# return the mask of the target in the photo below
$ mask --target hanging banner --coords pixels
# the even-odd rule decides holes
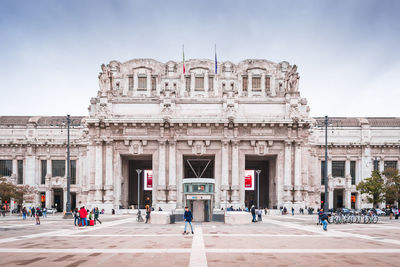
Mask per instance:
[[[152,177],[153,175],[152,170],[144,170],[144,190],[152,190]]]
[[[245,170],[245,190],[254,190],[254,181],[255,171],[253,170]]]

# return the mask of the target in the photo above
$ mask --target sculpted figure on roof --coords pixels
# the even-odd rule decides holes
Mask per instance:
[[[99,73],[99,85],[101,93],[103,94],[111,89],[110,86],[111,77],[111,73],[109,67],[104,64],[101,65],[102,72]]]
[[[299,75],[297,71],[297,67],[296,65],[292,65],[294,66],[290,68],[286,75],[286,78],[285,78],[287,85],[287,90],[290,92],[298,92],[298,89]]]

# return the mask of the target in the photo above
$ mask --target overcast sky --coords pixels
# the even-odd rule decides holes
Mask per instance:
[[[0,5],[0,80],[1,102],[0,115],[88,115],[87,109],[91,97],[96,96],[100,65],[114,59],[122,62],[135,58],[153,58],[160,61],[181,60],[183,42],[185,46],[185,58],[204,58],[213,59],[214,47],[216,42],[219,61],[229,60],[235,62],[250,58],[262,58],[277,62],[285,60],[298,65],[301,96],[307,98],[313,116],[400,116],[400,48],[400,1],[388,1],[384,0],[302,1],[140,1],[40,1],[11,1],[1,0]]]

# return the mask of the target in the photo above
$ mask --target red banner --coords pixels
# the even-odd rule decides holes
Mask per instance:
[[[152,170],[144,170],[144,190],[152,190],[152,177],[153,175]]]
[[[245,170],[245,190],[254,190],[254,181],[255,171],[253,170]]]

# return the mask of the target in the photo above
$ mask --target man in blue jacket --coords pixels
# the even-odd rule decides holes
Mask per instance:
[[[193,215],[192,217],[192,212],[189,210],[187,206],[185,208],[184,219],[185,223],[184,232],[183,234],[189,234],[186,231],[187,225],[189,222],[189,226],[190,224],[192,234],[194,234],[192,223]]]

